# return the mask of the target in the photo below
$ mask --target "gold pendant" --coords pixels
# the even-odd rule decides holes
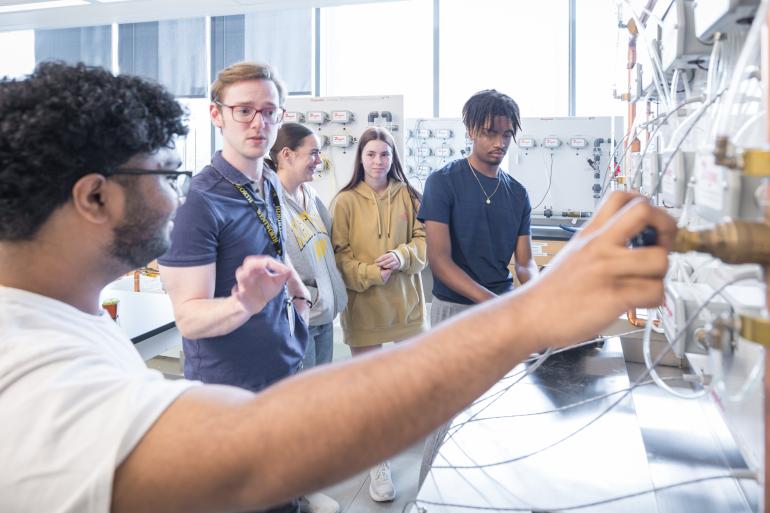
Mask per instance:
[[[491,204],[491,201],[488,197],[486,200],[486,204]]]

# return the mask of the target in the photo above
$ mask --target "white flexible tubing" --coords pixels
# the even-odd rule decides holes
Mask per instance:
[[[677,228],[687,228],[689,222],[690,212],[692,208],[694,197],[694,177],[691,177],[686,186],[686,192],[684,200],[681,214],[677,223]]]
[[[733,143],[736,144],[740,141],[745,133],[758,121],[762,119],[766,116],[766,111],[761,110],[744,123],[735,133],[733,137]]]
[[[646,366],[650,376],[656,384],[659,387],[670,394],[683,399],[697,399],[704,396],[710,392],[721,378],[721,361],[719,362],[720,378],[714,377],[710,383],[702,388],[691,393],[687,393],[676,390],[667,385],[660,377],[654,367],[651,352],[651,337],[652,325],[656,316],[655,311],[649,308],[643,339],[643,355]],[[709,354],[711,359],[711,348]]]
[[[721,55],[721,39],[715,39],[709,59],[706,84],[706,99],[709,100],[713,96],[714,86],[714,76],[716,69],[717,58]]]
[[[723,379],[716,385],[721,398],[733,403],[741,402],[745,399],[747,395],[759,381],[764,364],[764,360],[759,360],[754,366],[738,392],[733,394],[728,391]]]
[[[640,19],[636,13],[633,6],[629,0],[624,0],[628,6],[632,17],[637,26],[638,34],[643,40],[645,49],[650,57],[650,60],[653,66],[653,81],[659,95],[664,103],[665,110],[671,109],[671,100],[668,94],[668,89],[666,86],[665,76],[662,70],[662,65],[659,57],[656,52],[652,51],[651,45],[643,29],[647,26],[642,24]]]
[[[762,28],[766,23],[768,4],[768,0],[762,0],[758,8],[748,34],[745,39],[743,46],[732,74],[732,78],[724,103],[722,107],[727,115],[720,116],[715,125],[714,130],[717,136],[722,135],[728,135],[727,119],[729,119],[736,97],[740,85],[745,78],[744,72],[748,63],[756,57],[756,53],[760,50],[759,40]]]
[[[673,74],[671,82],[670,97],[676,101],[677,95],[677,87],[679,79],[681,72],[679,68],[676,68]]]
[[[703,110],[707,109],[712,105],[707,102],[705,102],[678,125],[669,138],[669,142],[678,141],[680,138],[680,132],[689,128],[689,125],[695,122],[699,119]],[[673,151],[674,147],[666,147],[661,151],[668,152]]]

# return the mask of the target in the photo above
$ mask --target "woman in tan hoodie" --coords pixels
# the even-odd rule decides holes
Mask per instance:
[[[360,137],[355,159],[354,172],[350,181],[336,196],[332,206],[334,231],[332,237],[336,260],[348,291],[348,304],[341,317],[345,340],[354,356],[380,348],[383,343],[401,341],[427,329],[425,302],[420,272],[425,268],[427,262],[424,225],[416,219],[421,195],[408,183],[399,159],[392,136],[386,129],[374,127],[366,130]],[[384,462],[370,471],[370,497],[376,501],[390,501],[396,497],[388,462]]]

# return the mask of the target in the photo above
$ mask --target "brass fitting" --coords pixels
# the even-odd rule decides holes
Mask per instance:
[[[716,140],[713,153],[716,164],[734,170],[740,170],[745,176],[755,176],[766,177],[770,176],[770,152],[766,149],[745,149],[741,151],[736,149],[730,142],[728,136],[719,136]]]
[[[637,25],[633,18],[627,22],[626,27],[628,31],[631,35],[636,36],[639,32]]]
[[[770,176],[770,151],[757,149],[746,149],[741,156],[741,168],[745,176],[761,176],[766,177]]]
[[[740,169],[740,164],[735,152],[727,136],[718,136],[715,142],[713,153],[715,161],[715,164],[733,169]]]
[[[756,317],[745,315],[740,315],[740,336],[747,340],[767,346],[770,346],[770,320],[760,317]]]
[[[770,266],[770,226],[763,223],[736,220],[720,224],[711,229],[699,231],[691,231],[681,228],[677,233],[673,247],[673,251],[682,253],[692,251],[707,253],[712,255],[729,264],[742,264],[755,263],[766,267]]]

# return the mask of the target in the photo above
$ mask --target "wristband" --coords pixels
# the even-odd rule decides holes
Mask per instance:
[[[293,296],[289,298],[289,301],[292,302],[296,300],[302,300],[306,302],[309,308],[313,308],[313,303],[310,299],[300,296]]]

